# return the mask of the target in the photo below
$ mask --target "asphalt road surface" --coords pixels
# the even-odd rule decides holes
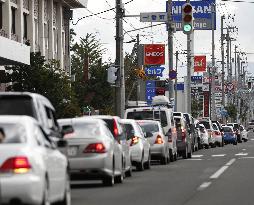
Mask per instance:
[[[84,181],[73,182],[72,187],[72,204],[75,205],[165,205],[254,205],[254,135],[252,134],[247,143],[240,143],[236,146],[232,145],[227,145],[222,148],[211,148],[207,150],[203,150],[193,153],[193,158],[185,160],[181,159],[168,165],[158,165],[154,164],[150,170],[142,172],[134,171],[132,178],[126,178],[123,184],[117,184],[113,187],[103,187],[100,181]]]

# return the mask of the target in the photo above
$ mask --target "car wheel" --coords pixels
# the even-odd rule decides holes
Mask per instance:
[[[141,162],[137,163],[136,169],[139,171],[144,171],[144,161],[143,163],[144,157],[144,153],[142,156]]]
[[[49,180],[45,179],[45,185],[43,193],[43,198],[42,205],[51,205],[49,198],[49,186],[48,181]]]
[[[166,165],[167,163],[167,157],[166,156],[162,156],[160,160],[161,165]]]
[[[113,186],[115,183],[115,178],[114,174],[115,170],[114,161],[113,163],[112,170],[112,174],[109,176],[105,176],[103,179],[103,185],[108,186]]]
[[[71,198],[70,183],[70,179],[68,174],[67,173],[66,180],[65,191],[63,200],[59,201],[56,205],[71,205]]]
[[[145,162],[144,167],[146,169],[150,169],[151,167],[151,155],[149,152],[149,157],[147,162]]]
[[[174,154],[172,153],[170,153],[170,162],[173,162],[174,160]]]
[[[187,146],[184,151],[183,150],[182,155],[183,159],[187,159],[188,151]]]
[[[177,161],[177,153],[175,153],[174,156],[174,161]]]
[[[123,159],[122,160],[121,169],[121,173],[118,177],[117,175],[115,180],[116,182],[117,183],[123,183],[124,177],[124,172],[125,174],[124,170],[124,166]]]
[[[237,145],[237,141],[236,140],[233,144],[233,145]]]
[[[126,171],[125,176],[127,177],[131,177],[132,175],[132,167],[130,165],[130,168]]]
[[[192,150],[190,150],[190,151],[187,156],[189,157],[187,158],[192,158]]]

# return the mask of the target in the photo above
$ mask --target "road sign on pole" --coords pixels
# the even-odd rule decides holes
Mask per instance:
[[[140,13],[140,21],[143,22],[167,22],[167,13],[165,12],[150,12],[148,13]]]
[[[165,69],[165,67],[147,67],[146,69],[145,67],[145,72],[147,76],[156,76],[163,77],[163,72]]]

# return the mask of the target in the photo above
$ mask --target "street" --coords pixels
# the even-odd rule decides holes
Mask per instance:
[[[166,205],[170,204],[177,205],[184,205],[237,204],[241,204],[246,205],[253,204],[253,197],[254,191],[253,187],[254,181],[253,175],[254,159],[254,135],[252,134],[247,143],[240,143],[236,146],[232,145],[228,145],[222,147],[211,148],[207,150],[203,150],[193,153],[192,159],[183,160],[179,158],[177,162],[172,162],[168,165],[157,165],[154,163],[151,170],[140,172],[134,171],[132,178],[126,178],[123,184],[118,184],[111,188],[105,187],[100,182],[88,181],[82,182],[78,181],[72,183],[72,205],[100,205],[98,204],[110,205],[118,204],[125,205],[139,205],[143,204],[148,205]]]

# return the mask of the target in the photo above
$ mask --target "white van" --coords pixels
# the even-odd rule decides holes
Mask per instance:
[[[173,157],[177,154],[177,146],[176,144],[177,136],[174,119],[173,116],[173,110],[172,108],[168,106],[168,102],[165,102],[163,98],[158,98],[163,96],[156,96],[155,98],[154,96],[153,106],[147,107],[139,107],[126,109],[124,118],[126,119],[145,120],[151,120],[160,121],[165,134],[168,138],[169,146],[171,157],[175,158]],[[160,102],[161,99],[161,104]]]

